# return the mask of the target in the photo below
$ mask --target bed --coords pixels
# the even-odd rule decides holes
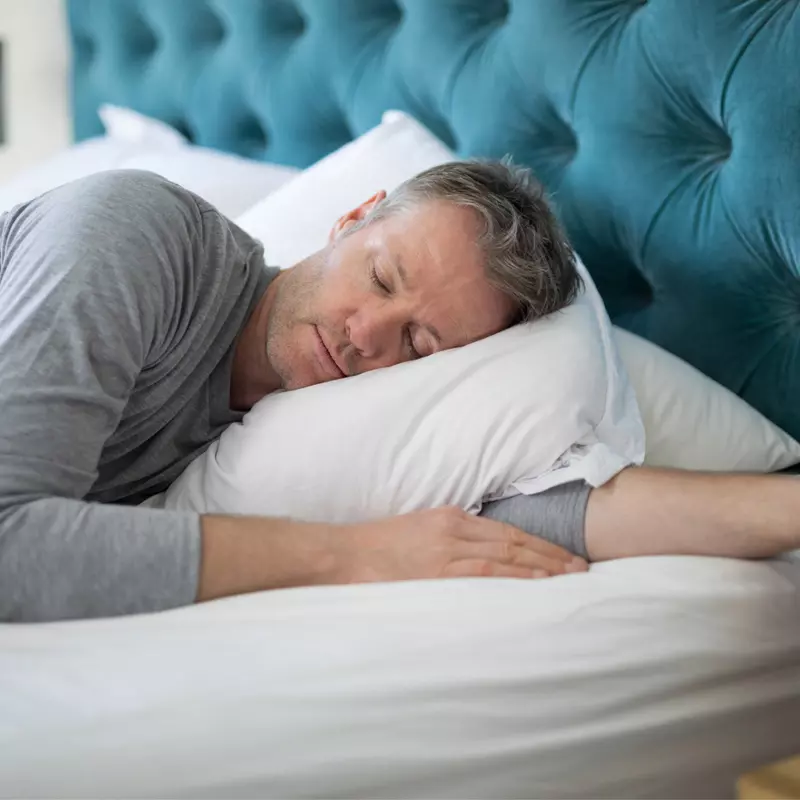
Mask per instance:
[[[11,797],[732,797],[740,773],[800,750],[800,560],[790,556],[754,563],[695,558],[643,558],[594,566],[590,572],[541,582],[459,581],[287,590],[125,620],[0,628],[0,795]],[[800,46],[800,2],[790,0],[388,0],[69,0],[75,137],[81,141],[102,132],[98,106],[111,102],[168,122],[200,146],[302,169],[377,124],[388,109],[406,110],[462,156],[513,156],[542,178],[615,323],[658,343],[732,390],[796,438],[800,436],[800,174],[800,105],[796,61]]]

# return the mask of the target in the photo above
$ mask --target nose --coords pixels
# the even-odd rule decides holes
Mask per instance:
[[[350,342],[357,351],[364,362],[360,371],[396,364],[405,359],[404,348],[404,325],[399,312],[390,310],[387,304],[363,306],[348,317],[345,323],[346,333]]]

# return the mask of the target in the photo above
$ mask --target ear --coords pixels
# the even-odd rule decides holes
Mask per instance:
[[[384,190],[380,190],[369,199],[346,214],[339,218],[333,227],[329,235],[329,241],[332,241],[353,225],[362,220],[380,203],[386,198],[387,194]]]

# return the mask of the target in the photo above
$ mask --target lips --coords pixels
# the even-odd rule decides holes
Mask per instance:
[[[332,351],[328,346],[321,330],[315,325],[314,330],[317,340],[318,345],[317,349],[319,358],[325,370],[334,378],[341,378],[346,376],[346,374],[337,361]]]

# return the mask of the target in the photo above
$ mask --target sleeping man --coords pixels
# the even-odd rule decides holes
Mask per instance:
[[[570,250],[539,189],[524,174],[502,164],[452,163],[424,172],[388,195],[378,194],[338,220],[326,248],[284,272],[264,266],[262,247],[203,200],[149,172],[107,172],[66,185],[0,216],[0,621],[39,621],[150,612],[241,593],[291,586],[467,576],[538,578],[587,569],[586,560],[664,553],[760,558],[800,547],[800,484],[786,476],[706,475],[629,467],[598,490],[577,484],[491,503],[476,517],[455,509],[434,509],[352,526],[239,516],[210,516],[138,506],[143,500],[166,489],[194,459],[261,398],[278,389],[291,390],[415,359],[477,340],[523,320],[539,319],[571,302],[580,285]]]

